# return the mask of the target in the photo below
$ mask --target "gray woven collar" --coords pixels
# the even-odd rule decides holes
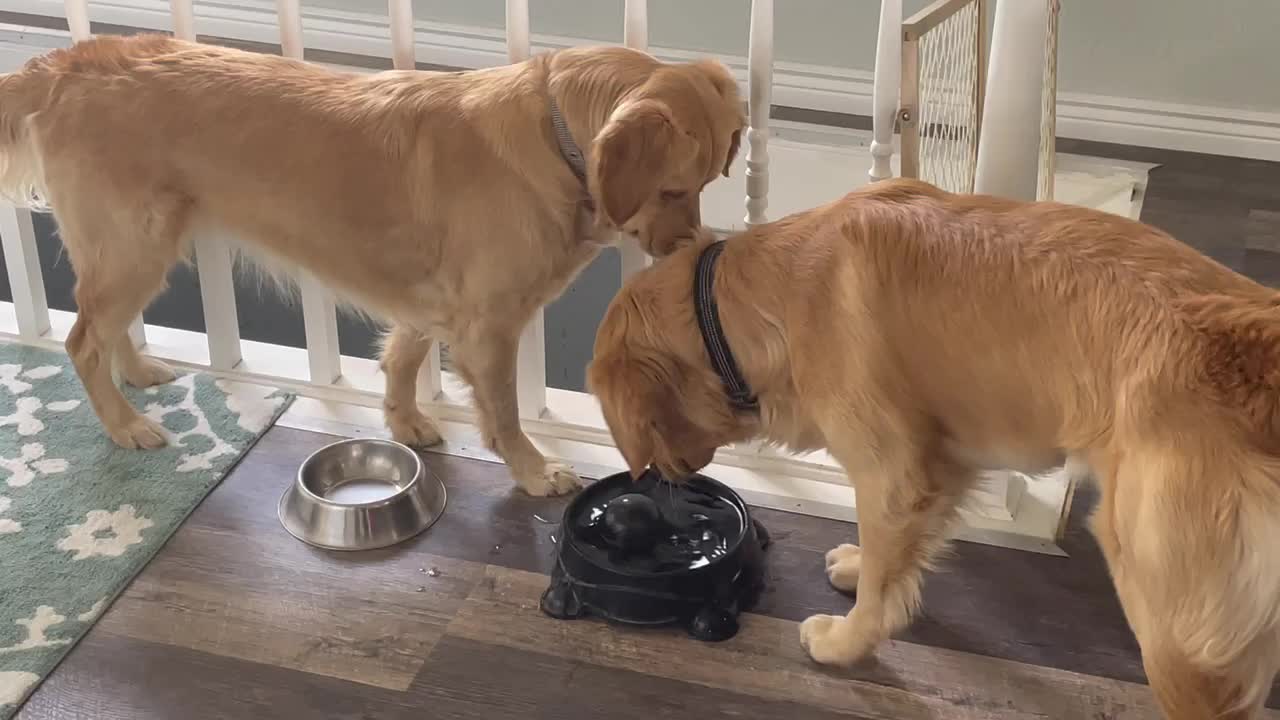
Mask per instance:
[[[574,174],[582,184],[585,192],[587,184],[587,175],[585,158],[582,152],[574,140],[554,98],[548,97],[548,101],[553,129],[556,137],[560,152]]]

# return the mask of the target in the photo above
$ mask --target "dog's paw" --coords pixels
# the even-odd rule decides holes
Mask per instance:
[[[108,433],[111,438],[118,446],[128,449],[155,449],[167,445],[167,434],[159,423],[149,418],[139,415],[125,424],[115,429],[108,429]]]
[[[442,437],[434,422],[417,408],[406,411],[386,412],[386,421],[394,440],[413,448],[424,448],[436,445],[442,441]]]
[[[517,483],[522,490],[531,496],[540,497],[564,495],[574,492],[581,487],[581,481],[578,475],[568,466],[561,463],[548,461],[544,465],[541,472],[529,477],[517,477]]]
[[[859,547],[851,544],[842,544],[827,553],[825,559],[827,575],[830,583],[835,589],[848,593],[856,592],[861,566],[861,551]]]
[[[814,615],[805,620],[800,627],[800,641],[802,646],[813,660],[819,664],[845,667],[853,664],[870,654],[874,648],[874,644],[864,642],[851,627],[850,622],[846,617],[830,615]]]
[[[145,388],[171,382],[176,379],[176,372],[164,362],[151,358],[140,357],[136,363],[130,363],[122,369],[122,376],[126,383],[135,388]]]

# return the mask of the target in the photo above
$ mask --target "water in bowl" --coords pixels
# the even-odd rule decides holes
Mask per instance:
[[[362,504],[385,499],[401,491],[399,486],[385,481],[369,479],[354,479],[342,483],[331,488],[324,494],[324,498],[331,502],[348,505]]]

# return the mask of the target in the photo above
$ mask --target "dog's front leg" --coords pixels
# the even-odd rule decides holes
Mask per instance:
[[[535,447],[520,427],[517,400],[517,379],[516,374],[519,327],[473,326],[466,335],[450,346],[451,356],[466,381],[471,385],[480,419],[480,429],[487,446],[507,463],[518,486],[530,495],[539,496],[558,495],[572,492],[580,486],[579,478],[570,468],[562,464],[548,461]]]
[[[856,483],[860,547],[844,544],[827,554],[828,577],[839,590],[850,590],[856,585],[856,605],[847,616],[816,615],[800,625],[801,642],[813,659],[821,664],[850,665],[870,655],[878,644],[906,625],[919,602],[922,573],[937,549],[944,543],[944,530],[965,490],[972,485],[973,473],[945,462],[920,458],[904,462],[876,462],[868,472],[859,472]]]
[[[384,396],[384,418],[395,440],[413,447],[428,447],[440,442],[441,436],[434,422],[421,411],[417,401],[417,384],[418,374],[431,348],[433,339],[415,330],[399,324],[393,326],[385,342],[380,363],[386,379],[386,388]]]

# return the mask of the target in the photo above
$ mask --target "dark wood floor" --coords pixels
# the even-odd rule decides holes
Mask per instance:
[[[813,612],[846,612],[851,602],[825,584],[822,557],[826,550],[857,535],[851,525],[766,510],[755,511],[776,540],[768,555],[768,592],[734,641],[703,645],[675,630],[619,630],[595,621],[551,621],[536,608],[552,560],[554,527],[537,518],[557,518],[564,501],[513,495],[503,466],[436,454],[424,456],[449,487],[449,508],[428,534],[391,549],[349,555],[312,549],[287,536],[276,520],[276,501],[303,458],[332,437],[275,427],[203,504],[27,704],[20,720],[144,720],[393,718],[653,718],[658,711],[676,718],[944,718],[948,720],[1050,718],[1124,719],[1157,717],[1128,631],[1094,544],[1079,525],[1090,499],[1079,501],[1064,544],[1072,557],[1059,558],[966,543],[958,544],[944,570],[929,577],[923,617],[868,664],[852,672],[831,672],[807,662],[797,642],[797,622]]]

